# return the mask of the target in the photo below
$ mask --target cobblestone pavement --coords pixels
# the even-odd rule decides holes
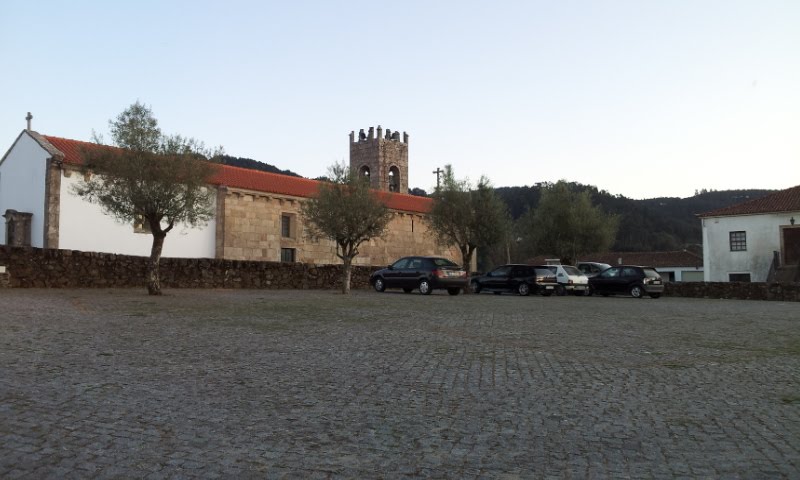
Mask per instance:
[[[448,296],[356,291],[349,298],[330,291],[286,291],[172,290],[155,299],[138,290],[0,290],[0,478],[566,478],[800,478],[800,317],[797,303],[662,298],[648,299],[585,297]]]

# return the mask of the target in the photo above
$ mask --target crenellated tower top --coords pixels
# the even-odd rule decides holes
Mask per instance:
[[[369,127],[367,132],[360,128],[357,139],[354,131],[350,131],[350,168],[362,176],[369,177],[371,188],[393,192],[408,193],[408,147],[409,135],[405,132],[394,131],[386,129],[385,134],[380,124],[377,128]]]

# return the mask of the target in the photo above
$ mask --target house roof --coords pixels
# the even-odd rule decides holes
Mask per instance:
[[[609,252],[584,255],[580,258],[580,261],[587,261],[605,263],[613,266],[622,264],[629,265],[636,265],[651,266],[656,268],[673,267],[703,267],[703,257],[685,250],[679,251],[647,252]],[[526,261],[530,264],[544,264],[546,259],[556,258],[553,256],[548,256],[537,256]]]
[[[211,184],[260,192],[309,198],[315,195],[322,182],[315,180],[225,165],[219,165],[218,171],[210,180]],[[36,139],[46,149],[56,156],[42,141],[49,143],[61,155],[58,155],[64,163],[78,166],[83,163],[83,151],[89,151],[105,148],[116,148],[96,144],[46,135],[40,135],[30,131],[42,139]],[[378,196],[390,209],[409,212],[424,213],[429,212],[432,204],[432,199],[412,195],[379,191]]]
[[[785,212],[792,211],[800,211],[800,186],[796,186],[791,188],[773,193],[765,196],[708,212],[697,215],[699,217],[734,216]]]

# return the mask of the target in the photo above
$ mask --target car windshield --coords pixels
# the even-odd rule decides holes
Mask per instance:
[[[563,266],[563,267],[565,271],[568,275],[582,275],[582,272],[581,272],[576,268],[572,266]]]
[[[449,266],[458,267],[458,265],[451,261],[443,258],[433,258],[432,261],[436,266]]]

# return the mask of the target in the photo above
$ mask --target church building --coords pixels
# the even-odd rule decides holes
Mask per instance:
[[[16,139],[0,161],[0,212],[4,218],[0,223],[0,242],[11,245],[149,256],[152,238],[140,225],[120,223],[74,193],[73,189],[82,179],[82,151],[99,148],[97,144],[40,134],[30,129],[30,124]],[[211,258],[237,260],[298,262],[320,264],[339,264],[334,242],[327,240],[311,240],[306,235],[300,205],[309,198],[315,196],[320,185],[318,181],[224,165],[220,167],[208,186],[215,191],[215,216],[206,226],[195,228],[178,225],[166,236],[163,257]],[[461,263],[458,248],[438,246],[430,232],[426,217],[432,205],[431,198],[408,195],[408,135],[379,128],[350,132],[350,166],[361,175],[368,176],[372,187],[393,214],[385,236],[365,242],[359,249],[360,253],[353,261],[358,265],[386,265],[405,255],[440,255]]]

